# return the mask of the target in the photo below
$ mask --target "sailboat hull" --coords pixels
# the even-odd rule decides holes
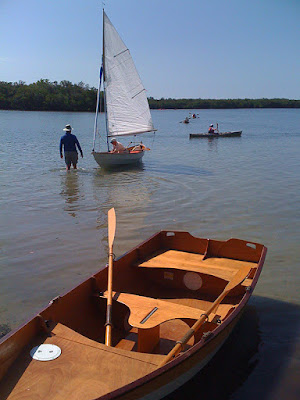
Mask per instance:
[[[92,152],[93,155],[95,160],[98,164],[101,167],[106,168],[110,168],[127,165],[131,165],[139,163],[144,155],[144,151],[143,150],[141,151],[135,151],[127,153],[120,153],[98,152]]]

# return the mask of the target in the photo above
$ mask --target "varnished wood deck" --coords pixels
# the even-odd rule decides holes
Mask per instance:
[[[148,260],[137,264],[138,267],[153,268],[160,268],[184,270],[207,274],[229,281],[242,266],[248,265],[253,268],[257,267],[257,263],[217,257],[211,257],[204,259],[204,255],[175,250],[166,250],[154,256]]]

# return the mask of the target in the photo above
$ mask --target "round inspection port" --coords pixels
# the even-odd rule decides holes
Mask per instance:
[[[57,346],[53,344],[41,344],[41,345],[34,347],[30,352],[31,357],[35,360],[42,361],[48,361],[53,360],[57,358],[61,355],[61,349]]]

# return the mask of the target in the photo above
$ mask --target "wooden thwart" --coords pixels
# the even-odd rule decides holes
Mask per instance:
[[[126,305],[130,309],[129,324],[134,327],[142,329],[147,329],[152,328],[164,322],[174,319],[191,319],[198,320],[201,315],[207,311],[183,305],[168,301],[146,297],[128,293],[121,293],[113,292],[113,299],[114,299]],[[157,309],[149,318],[149,315],[156,307]],[[217,314],[211,313],[211,319],[213,319]],[[108,295],[108,291],[103,294],[106,298]]]
[[[175,319],[187,319],[198,320],[202,314],[206,314],[204,310],[199,309],[175,303],[157,299],[145,297],[128,293],[119,293],[113,292],[113,298],[129,307],[130,311],[130,315],[128,321],[131,326],[138,329],[138,351],[143,353],[146,352],[151,352],[158,343],[160,339],[160,325],[161,323]],[[211,319],[215,318],[216,314],[211,313]],[[107,297],[108,293],[106,291],[103,296]]]

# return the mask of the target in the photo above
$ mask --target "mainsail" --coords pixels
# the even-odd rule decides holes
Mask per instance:
[[[106,101],[107,123],[108,136],[133,135],[148,132],[154,130],[147,98],[146,93],[129,51],[109,19],[103,11],[103,54],[104,80]]]

